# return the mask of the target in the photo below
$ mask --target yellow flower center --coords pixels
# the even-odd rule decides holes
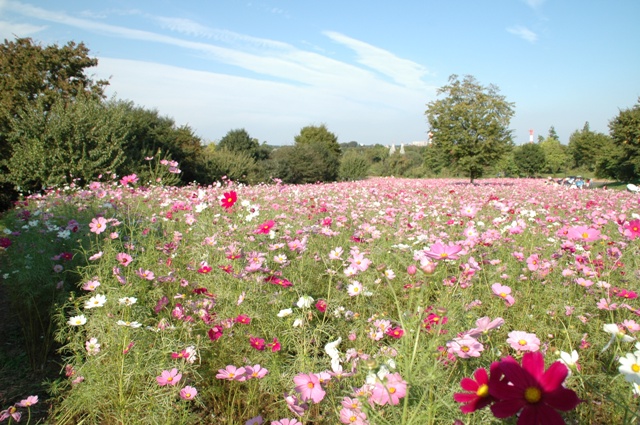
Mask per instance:
[[[390,387],[392,388],[389,388],[389,392],[390,394],[394,394],[396,391],[396,389],[394,387]]]
[[[523,346],[527,345],[527,341],[523,339],[522,339],[518,341],[518,344],[522,346]]]
[[[589,234],[585,232],[584,231],[581,236],[586,239],[587,238],[589,237]]]
[[[487,384],[482,384],[478,389],[476,392],[476,395],[483,398],[488,396],[489,394],[489,388]]]
[[[508,295],[506,293],[502,292],[498,295],[501,297],[504,298]]]
[[[312,388],[314,388],[314,384],[312,382],[308,382],[307,385],[307,387],[311,389]]]
[[[448,256],[448,254],[446,253],[441,253],[440,256],[442,258],[447,258]]]
[[[465,352],[465,353],[469,351],[471,349],[467,346],[463,346],[462,348],[461,346],[461,351]]]
[[[173,380],[173,376],[172,378],[171,376],[167,378],[167,381],[171,382]]]
[[[187,398],[191,398],[191,393],[185,393],[185,397]]]
[[[352,423],[357,421],[357,417],[354,415],[353,415],[349,417],[349,421]]]
[[[530,387],[525,390],[524,397],[527,402],[533,404],[539,402],[542,397],[542,393],[540,389],[536,387]]]
[[[640,372],[640,365],[634,363],[631,367],[631,370],[635,373],[636,373]]]

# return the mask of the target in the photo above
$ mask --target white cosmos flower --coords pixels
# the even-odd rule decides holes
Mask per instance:
[[[280,310],[280,312],[276,315],[279,317],[284,317],[288,316],[292,314],[292,310],[291,308],[287,308],[287,309]]]
[[[79,316],[74,316],[69,319],[67,323],[72,326],[80,326],[86,324],[87,320],[85,316],[83,315],[77,315]]]
[[[106,296],[102,294],[96,294],[96,295],[92,297],[88,300],[85,303],[84,307],[85,309],[89,309],[99,307],[103,307],[106,302]]]
[[[605,324],[603,327],[604,331],[612,335],[609,341],[601,351],[603,352],[610,347],[610,346],[616,338],[623,342],[630,342],[635,340],[635,338],[628,335],[622,330],[619,328],[617,324],[614,323],[610,324]]]
[[[571,369],[576,367],[579,356],[576,350],[572,350],[571,354],[568,353],[563,351],[560,352],[560,361],[562,362]]]
[[[125,326],[133,328],[138,328],[142,326],[140,323],[135,321],[131,322],[120,320],[119,321],[118,319],[117,324],[121,326]]]
[[[619,368],[619,372],[624,375],[625,379],[626,380],[631,383],[640,384],[640,357],[632,353],[627,353],[625,357],[621,357],[619,361],[621,365]]]
[[[124,297],[119,299],[119,304],[129,306],[134,304],[137,302],[137,298],[133,297]]]
[[[315,299],[310,296],[305,295],[305,296],[300,297],[296,305],[300,308],[310,308],[314,300]]]
[[[339,359],[340,355],[339,351],[337,350],[337,346],[341,343],[342,339],[340,336],[336,341],[330,342],[325,345],[325,352],[330,356],[332,360],[335,359]]]

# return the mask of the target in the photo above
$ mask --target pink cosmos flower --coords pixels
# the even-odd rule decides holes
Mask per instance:
[[[540,341],[535,334],[531,333],[527,333],[522,331],[513,331],[508,334],[507,344],[508,342],[514,350],[521,351],[538,351],[540,346]]]
[[[191,400],[195,398],[198,393],[197,389],[194,387],[189,386],[185,386],[180,392],[179,394],[182,399],[187,400]]]
[[[448,341],[446,345],[449,353],[454,354],[461,358],[479,357],[484,348],[482,344],[474,338],[470,336],[464,336],[462,337],[454,338],[452,341]]]
[[[257,364],[253,366],[245,366],[245,368],[246,372],[245,372],[248,379],[253,379],[251,378],[259,379],[263,378],[269,372],[266,368],[262,367],[258,364]]]
[[[308,407],[307,403],[300,404],[300,400],[298,399],[297,395],[293,394],[289,394],[285,393],[284,396],[287,406],[290,411],[298,416],[302,416]]]
[[[90,231],[94,233],[99,234],[105,231],[107,227],[107,220],[103,217],[96,217],[98,218],[93,218],[91,222],[89,223]]]
[[[382,406],[388,403],[396,406],[401,398],[405,397],[406,393],[407,383],[402,378],[398,372],[391,374],[387,374],[384,385],[379,381],[376,382],[370,396],[369,401]]]
[[[530,271],[535,271],[539,269],[539,255],[537,254],[531,254],[527,259],[527,266]]]
[[[508,306],[512,306],[515,302],[515,298],[509,294],[511,294],[511,290],[510,286],[502,285],[499,283],[494,283],[491,287],[494,294],[498,296],[504,300]]]
[[[233,381],[237,381],[241,382],[247,379],[246,373],[246,369],[243,367],[237,368],[233,365],[228,365],[223,369],[219,369],[216,375],[217,379]]]
[[[439,242],[433,244],[428,251],[424,252],[427,257],[438,260],[454,260],[459,259],[458,253],[462,252],[462,246],[454,244],[445,245]]]
[[[472,329],[465,334],[474,338],[482,334],[487,334],[491,330],[498,328],[504,324],[505,322],[503,318],[499,317],[493,320],[492,320],[487,316],[477,319],[476,324],[476,328]]]
[[[182,374],[178,372],[177,368],[173,368],[171,371],[165,370],[161,373],[161,375],[156,377],[157,382],[160,386],[171,385],[175,385],[181,380]]]
[[[24,399],[17,403],[17,406],[24,407],[30,407],[38,403],[38,397],[37,395],[33,396],[29,396],[25,399]]]
[[[367,418],[366,413],[358,410],[354,410],[346,408],[342,408],[340,411],[340,421],[342,424],[365,425],[369,424],[366,419]]]
[[[116,260],[123,266],[127,266],[131,263],[133,259],[132,258],[129,254],[125,253],[118,253],[116,256]]]
[[[251,346],[257,350],[262,351],[264,350],[265,346],[265,340],[261,338],[255,337],[250,337],[250,342]]]
[[[623,226],[624,232],[623,230],[623,234],[628,238],[631,239],[635,239],[635,238],[640,236],[640,219],[636,219],[630,221]]]
[[[266,234],[268,235],[275,224],[275,220],[267,220],[257,228],[254,232],[256,234]]]
[[[279,420],[273,421],[272,420],[271,425],[301,425],[303,424],[296,419],[294,419],[284,418]]]
[[[314,403],[318,403],[325,397],[326,393],[322,387],[319,379],[317,375],[313,373],[304,374],[302,373],[294,376],[294,382],[296,385],[295,389],[300,395],[302,401],[312,400]]]
[[[580,240],[584,242],[589,242],[597,240],[601,238],[601,234],[599,230],[585,226],[577,226],[568,229],[567,234],[567,238],[573,240]]]
[[[0,411],[0,421],[3,421],[11,417],[15,422],[20,422],[21,418],[21,414],[17,409],[15,406],[10,406],[10,407],[2,411]]]
[[[144,270],[146,269],[139,268],[136,272],[136,273],[140,278],[151,281],[155,279],[155,276],[153,272],[149,270]]]

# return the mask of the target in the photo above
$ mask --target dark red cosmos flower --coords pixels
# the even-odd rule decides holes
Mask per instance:
[[[272,343],[270,343],[266,344],[266,347],[271,349],[272,352],[277,352],[281,350],[281,345],[278,340],[277,338],[274,338]]]
[[[255,337],[250,337],[250,342],[251,346],[257,350],[262,351],[263,351],[265,347],[265,343],[264,339]]]
[[[529,352],[524,354],[521,365],[511,358],[504,359],[491,370],[491,376],[489,384],[489,394],[497,400],[490,408],[496,418],[507,418],[520,413],[517,425],[564,425],[565,423],[558,411],[568,411],[573,409],[581,402],[574,391],[566,388],[562,385],[568,374],[568,369],[566,365],[559,361],[554,362],[545,372],[544,356],[539,352]]]
[[[224,193],[222,198],[221,199],[221,206],[224,208],[228,210],[236,203],[237,199],[237,193],[234,191],[230,191],[225,193]]]
[[[251,323],[251,318],[244,314],[240,314],[235,318],[235,322],[238,323],[243,324],[247,324],[247,325]]]
[[[475,380],[467,377],[463,378],[460,383],[463,390],[468,392],[456,393],[454,395],[454,401],[464,404],[460,408],[463,413],[467,414],[483,408],[495,401],[495,398],[490,395],[489,390],[489,377],[487,371],[483,368],[479,368],[474,373]]]
[[[4,237],[0,237],[0,247],[7,249],[10,245],[11,247],[12,241],[8,238]]]
[[[208,330],[208,336],[210,340],[215,341],[219,339],[223,334],[223,328],[220,326],[215,326]]]
[[[207,265],[203,265],[196,271],[201,274],[206,274],[210,272],[211,272],[212,268],[211,267]]]
[[[265,282],[271,283],[277,285],[284,287],[291,287],[293,284],[291,282],[284,278],[272,275],[265,277]]]
[[[399,339],[400,338],[404,335],[404,331],[402,328],[398,327],[391,327],[393,328],[389,328],[386,332],[386,336],[387,335],[395,339]]]

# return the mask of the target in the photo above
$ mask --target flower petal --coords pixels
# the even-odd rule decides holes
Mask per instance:
[[[562,362],[556,361],[547,369],[539,380],[541,386],[544,392],[550,392],[554,391],[560,387],[566,378],[569,371],[566,365]]]

